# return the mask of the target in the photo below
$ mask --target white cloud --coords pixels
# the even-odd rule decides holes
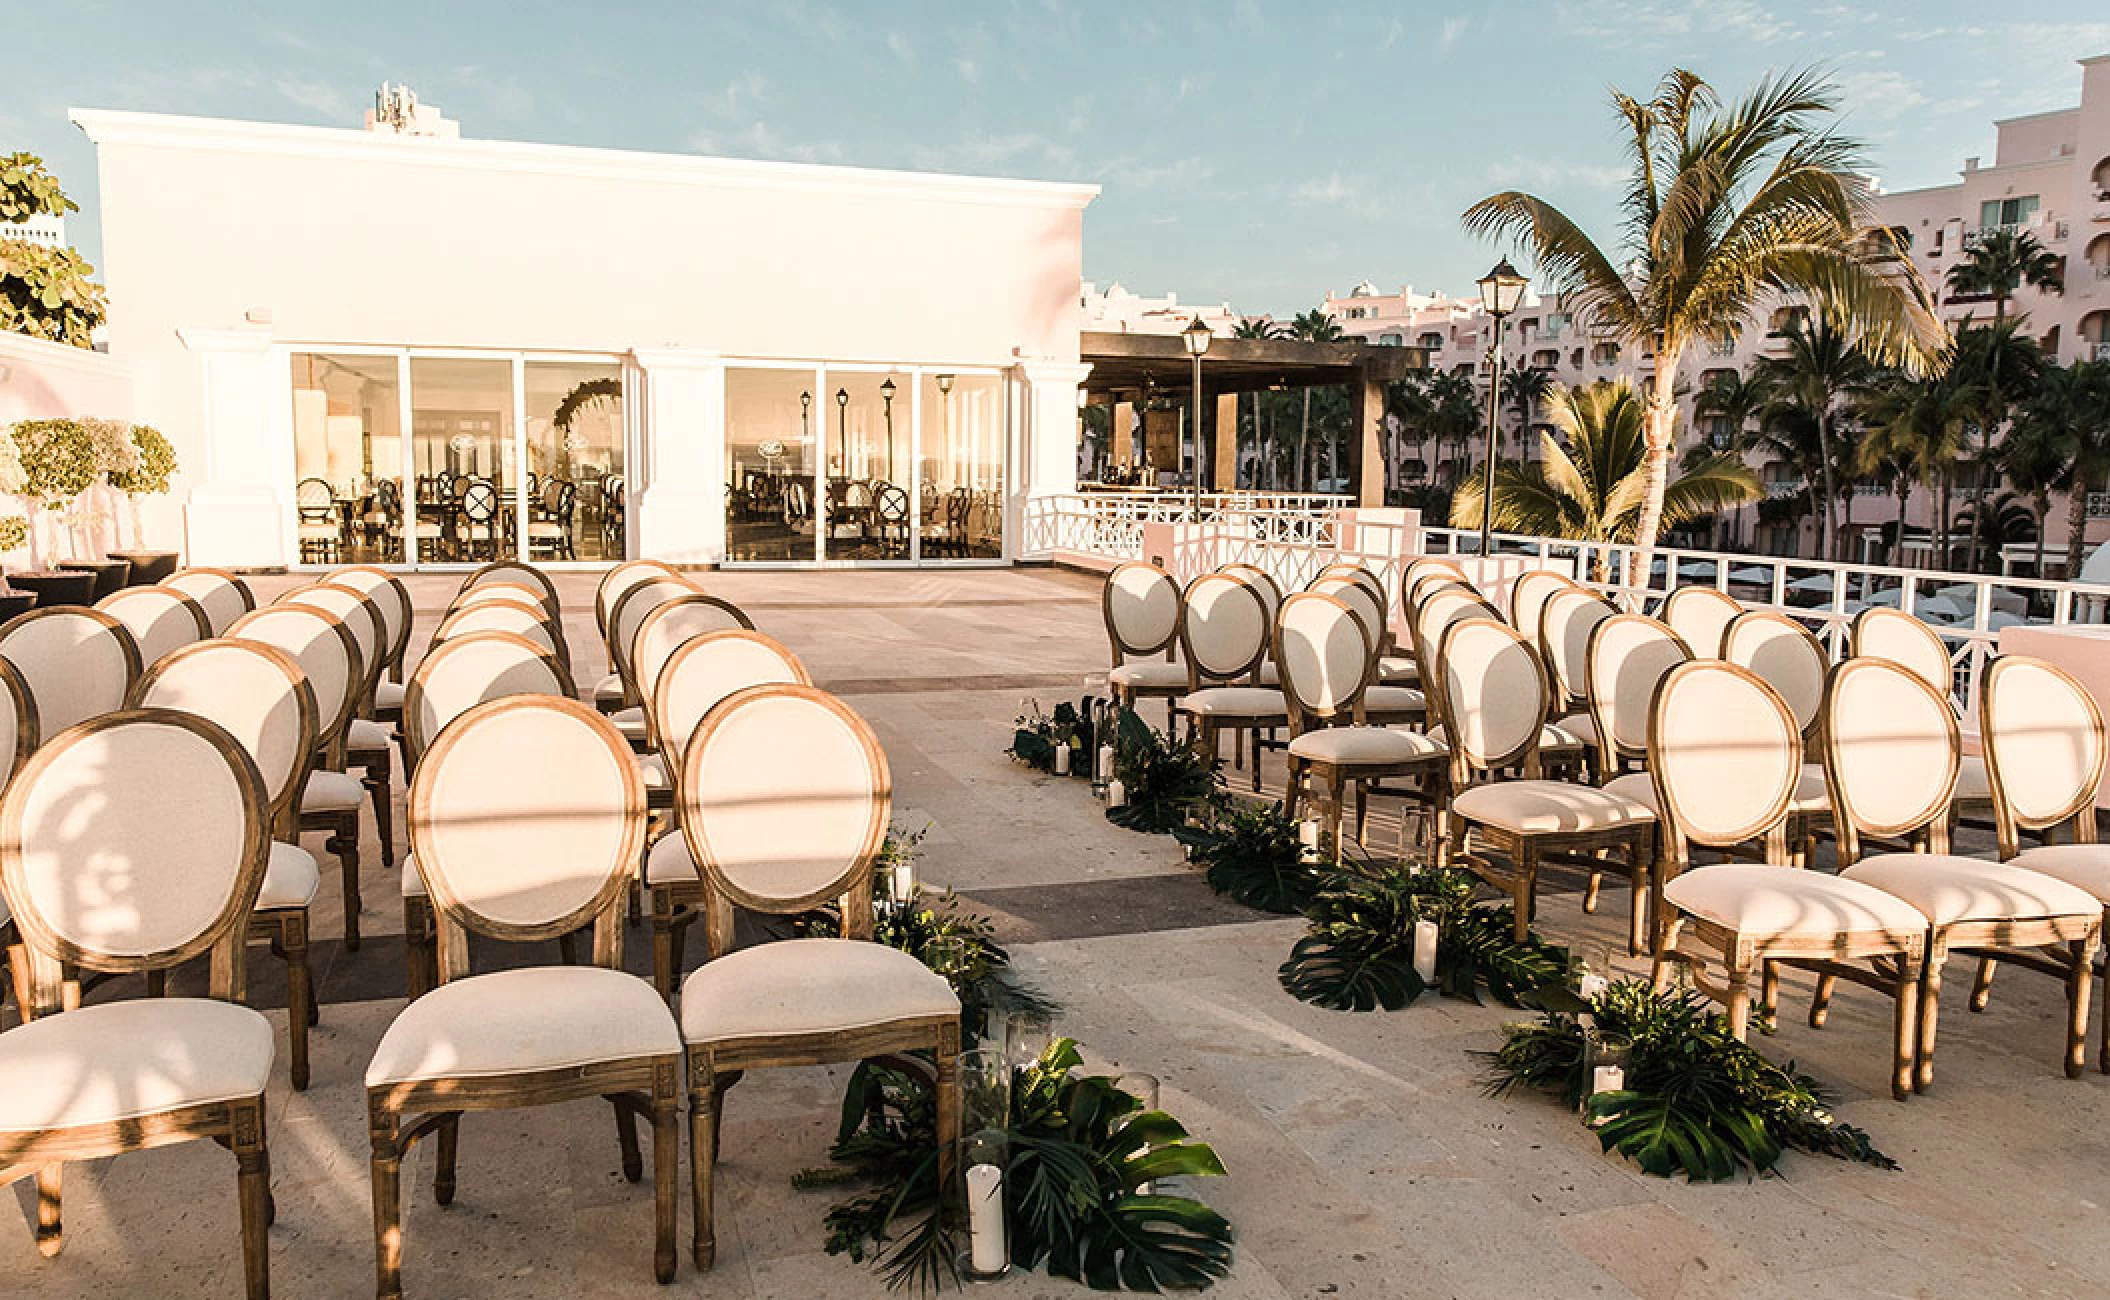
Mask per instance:
[[[735,78],[716,91],[703,96],[702,103],[706,110],[721,118],[736,119],[751,111],[754,104],[767,97],[770,84],[768,78],[757,72],[749,72]]]
[[[1550,191],[1573,187],[1596,190],[1609,190],[1624,183],[1630,175],[1625,167],[1611,164],[1557,163],[1536,159],[1513,157],[1489,165],[1483,172],[1484,183],[1490,185]]]
[[[1842,93],[1842,111],[1849,116],[1865,116],[1876,120],[1889,121],[1907,116],[1929,104],[1930,100],[1917,83],[1894,69],[1881,68],[1842,73],[1836,78]]]
[[[887,34],[886,41],[888,49],[903,65],[913,67],[917,62],[917,53],[913,42],[901,32],[894,31]]]
[[[1439,44],[1442,51],[1447,52],[1452,50],[1471,25],[1470,15],[1459,15],[1444,19],[1440,29]]]
[[[980,67],[974,59],[962,56],[956,59],[954,65],[957,72],[961,79],[971,85],[979,85],[981,78]]]

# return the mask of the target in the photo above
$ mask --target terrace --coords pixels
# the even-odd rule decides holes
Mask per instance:
[[[1842,996],[1821,1033],[1802,1023],[1809,978],[1788,973],[1779,1032],[1759,1045],[1831,1086],[1839,1116],[1864,1127],[1903,1167],[1895,1173],[1790,1153],[1779,1177],[1711,1186],[1650,1177],[1607,1153],[1571,1111],[1539,1096],[1486,1097],[1478,1058],[1521,1012],[1432,997],[1396,1013],[1322,1011],[1285,994],[1274,973],[1303,923],[1254,913],[1211,893],[1171,839],[1111,825],[1081,783],[1034,774],[1002,754],[1022,697],[1068,698],[1105,679],[1098,578],[1060,568],[946,573],[717,573],[704,584],[802,656],[815,679],[872,724],[892,767],[896,823],[927,825],[922,877],[992,917],[1022,972],[1062,1005],[1056,1031],[1079,1039],[1094,1070],[1156,1074],[1164,1106],[1219,1151],[1230,1176],[1188,1182],[1239,1230],[1226,1297],[1573,1294],[1618,1295],[2043,1294],[2110,1282],[2094,1212],[2110,1186],[2093,1134],[2110,1118],[2110,1084],[2059,1077],[2047,1036],[2062,1003],[2054,983],[2013,976],[1985,1015],[1945,1015],[1940,1085],[1905,1105],[1886,1097],[1888,1012],[1880,998]],[[599,1102],[472,1116],[464,1126],[459,1197],[446,1209],[431,1203],[432,1144],[416,1147],[403,1178],[408,1294],[476,1297],[649,1295],[650,1194],[624,1182]],[[280,1295],[364,1295],[373,1275],[361,1070],[403,1001],[401,914],[369,820],[363,846],[366,942],[344,952],[329,884],[313,909],[320,1008],[311,1088],[291,1093],[276,1074],[267,1095],[277,1221],[269,1240]],[[226,1155],[194,1143],[69,1171],[66,1254],[38,1261],[23,1234],[0,1257],[0,1295],[233,1295],[242,1277]],[[836,1068],[762,1071],[730,1096],[724,1121],[715,1270],[699,1275],[683,1257],[673,1291],[717,1296],[882,1295],[876,1275],[823,1249],[822,1214],[838,1193],[793,1191],[792,1174],[823,1162],[847,1072]],[[1624,951],[1622,906],[1584,914],[1576,876],[1549,878],[1537,928],[1579,950]],[[1242,544],[1280,568],[1334,551],[1336,521],[1309,511],[1282,514]],[[596,645],[591,575],[557,576],[569,643]],[[418,647],[455,594],[452,576],[410,575]],[[278,963],[257,959],[252,998],[286,1034]],[[1060,1297],[1083,1288],[1039,1273],[1011,1277],[995,1293]],[[1398,805],[1380,796],[1368,842],[1390,848]],[[650,969],[645,929],[631,926],[629,968]],[[1864,575],[1844,573],[1829,601],[1836,615]],[[1284,775],[1269,753],[1261,797],[1279,795]],[[296,579],[257,579],[260,602],[295,586]],[[1990,837],[1966,830],[1959,852],[1989,853]],[[1616,957],[1614,974],[1646,974],[1646,960]]]

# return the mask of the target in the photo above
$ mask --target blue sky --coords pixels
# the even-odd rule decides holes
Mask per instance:
[[[74,240],[95,259],[93,149],[64,118],[67,106],[113,107],[330,125],[355,125],[380,80],[406,81],[475,136],[1100,182],[1105,192],[1087,213],[1086,278],[1258,311],[1291,312],[1360,280],[1467,291],[1496,252],[1459,232],[1459,211],[1488,192],[1517,185],[1545,195],[1602,232],[1620,179],[1617,128],[1605,104],[1607,85],[1642,92],[1680,63],[1733,93],[1770,69],[1818,63],[1838,78],[1848,102],[1847,128],[1869,141],[1876,171],[1892,190],[1951,181],[1964,155],[1992,153],[1992,119],[2076,103],[2080,56],[2110,52],[2110,15],[2097,0],[2057,7],[1950,2],[1611,0],[1430,4],[992,0],[967,5],[785,0],[757,4],[485,3],[46,0],[14,15],[8,89],[0,99],[0,148],[45,154],[84,208]]]

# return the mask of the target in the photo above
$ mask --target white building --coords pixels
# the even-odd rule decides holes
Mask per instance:
[[[63,247],[67,244],[64,217],[38,212],[22,222],[0,224],[0,239],[20,240],[27,243],[51,247]]]
[[[97,145],[111,352],[133,375],[132,411],[173,438],[183,470],[148,542],[185,548],[190,563],[247,567],[360,559],[431,564],[517,554],[558,562],[646,555],[683,563],[995,561],[1011,557],[1026,499],[1074,490],[1082,215],[1097,187],[454,138],[430,106],[412,105],[407,120],[353,131],[82,109],[72,117]]]
[[[1085,331],[1178,334],[1198,316],[1218,335],[1230,335],[1243,318],[1227,304],[1181,306],[1176,293],[1154,298],[1135,294],[1116,282],[1101,291],[1092,282],[1084,282],[1080,297]]]

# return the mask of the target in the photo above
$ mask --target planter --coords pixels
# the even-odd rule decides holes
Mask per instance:
[[[44,608],[63,605],[87,605],[92,603],[98,575],[88,572],[67,570],[14,573],[8,575],[9,584],[19,590],[34,593],[37,607]]]
[[[176,571],[181,558],[179,553],[166,551],[129,550],[110,552],[110,559],[129,562],[130,570],[126,586],[154,585],[162,582]]]
[[[0,624],[30,610],[38,602],[35,592],[14,590],[0,590]]]
[[[59,567],[62,571],[90,573],[93,578],[92,600],[83,603],[98,601],[124,588],[130,575],[130,563],[124,560],[115,558],[103,560],[77,560],[61,561]]]

